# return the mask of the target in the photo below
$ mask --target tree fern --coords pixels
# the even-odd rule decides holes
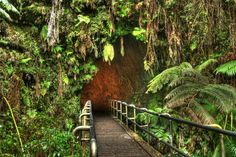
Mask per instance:
[[[188,108],[184,108],[186,109],[184,110],[186,114],[190,117],[190,119],[198,123],[202,123],[201,119],[197,116],[195,112],[189,107],[186,107]]]
[[[165,70],[156,76],[149,82],[148,87],[147,93],[149,92],[156,93],[158,89],[159,90],[160,90],[166,85],[172,81],[180,75],[184,69],[192,68],[192,67],[189,63],[185,62],[178,66],[175,66],[171,68]]]
[[[218,62],[217,61],[216,59],[208,59],[208,60],[199,65],[195,67],[195,70],[199,72],[203,72],[205,70],[210,66]]]
[[[226,155],[232,157],[236,157],[236,143],[235,139],[227,139],[225,142]]]
[[[183,108],[187,107],[191,109],[191,117],[198,117],[203,124],[208,124],[215,122],[213,118],[203,106],[204,102],[200,100],[209,100],[207,101],[214,105],[218,108],[220,112],[225,113],[229,113],[235,107],[236,103],[236,89],[228,85],[218,84],[210,84],[207,78],[195,70],[191,69],[185,69],[180,76],[176,78],[170,83],[169,87],[173,88],[165,98],[167,101],[166,106],[169,108],[175,108],[179,107]]]
[[[7,0],[0,0],[0,17],[2,17],[8,19],[10,21],[12,21],[11,16],[10,18],[9,12],[13,12],[14,13],[19,14],[19,11]]]
[[[211,84],[209,85],[208,85],[204,88],[201,91],[201,95],[202,95],[212,102],[214,104],[224,113],[228,113],[235,107],[236,101],[235,103],[236,97],[235,92],[236,92],[235,90],[233,91],[231,92],[232,91],[230,89],[228,90],[232,93],[226,94],[225,90],[221,90],[219,89],[224,88],[224,85],[215,85]],[[226,89],[229,87],[225,87]]]
[[[220,74],[218,73],[229,75],[227,76],[232,76],[236,75],[236,60],[232,60],[234,61],[230,61],[226,63],[221,65],[217,68],[215,70],[216,74]]]
[[[202,123],[207,124],[213,124],[215,123],[215,119],[202,107],[202,105],[197,102],[198,101],[193,100],[193,104],[194,104],[192,107],[192,109],[193,111],[202,122]]]
[[[199,92],[202,86],[200,84],[194,83],[185,83],[187,84],[183,84],[173,89],[165,98],[168,99],[172,99],[177,96],[183,94],[181,93],[186,94],[188,95],[188,93],[191,94],[189,93],[194,93]]]

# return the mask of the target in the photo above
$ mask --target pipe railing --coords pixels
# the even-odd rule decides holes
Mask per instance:
[[[223,136],[223,135],[236,138],[236,132],[231,131],[229,130],[225,130],[223,129],[200,124],[181,119],[176,118],[166,113],[165,114],[161,114],[151,111],[150,111],[146,108],[141,108],[137,107],[133,104],[128,104],[125,102],[120,101],[116,100],[110,100],[110,107],[111,113],[113,117],[119,120],[126,125],[127,128],[133,128],[134,131],[137,132],[137,128],[143,132],[144,132],[154,139],[170,148],[170,154],[172,157],[174,152],[181,156],[188,157],[190,156],[184,152],[180,149],[174,146],[173,141],[173,125],[172,123],[174,122],[178,124],[183,124],[188,126],[193,127],[207,131],[211,131],[220,135]],[[168,121],[169,125],[170,141],[169,143],[162,140],[159,140],[154,133],[149,130],[149,125],[143,125],[139,124],[136,120],[137,116],[137,112],[140,112],[145,113],[149,115],[156,116],[160,118],[165,119]],[[150,137],[148,141],[150,144]]]
[[[83,106],[82,112],[80,115],[79,119],[79,123],[80,125],[76,127],[73,131],[73,133],[81,143],[82,146],[85,147],[86,147],[89,141],[90,145],[90,157],[97,157],[97,147],[96,136],[94,124],[92,109],[92,104],[90,100],[86,102],[84,108]]]

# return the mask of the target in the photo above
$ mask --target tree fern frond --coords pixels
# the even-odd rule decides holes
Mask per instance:
[[[204,124],[213,124],[215,123],[215,119],[203,108],[201,104],[200,105],[197,101],[193,101],[193,106],[191,107],[193,111],[203,123]]]
[[[185,110],[185,114],[186,112],[191,119],[192,120],[200,124],[202,124],[202,122],[191,108],[187,107]]]
[[[226,139],[225,142],[226,154],[227,156],[236,157],[236,143],[235,139]]]
[[[208,84],[209,82],[209,81],[207,77],[203,75],[199,72],[193,69],[185,69],[182,74],[182,76],[186,77],[193,78],[199,82],[197,83]]]
[[[195,70],[201,73],[202,71],[206,69],[210,66],[218,62],[217,61],[216,59],[208,59],[208,60],[199,65],[194,68]]]
[[[155,77],[150,81],[148,85],[148,89],[147,92],[151,92],[155,93],[158,91],[156,90],[161,90],[163,87],[165,85],[171,81],[175,78],[177,78],[180,73],[180,69],[177,67],[173,67],[171,68],[166,70],[161,73]]]
[[[153,78],[149,83],[147,87],[149,88],[147,89],[146,93],[150,92],[155,93],[158,91],[156,90],[161,90],[164,86],[176,78],[181,74],[183,69],[192,68],[192,66],[188,63],[185,62],[178,66],[175,66],[171,68],[165,70]]]
[[[182,84],[191,83],[195,83],[202,84],[203,86],[209,83],[208,79],[204,77],[197,77],[185,76],[181,76],[177,78],[172,81],[171,82],[168,86],[170,88],[176,87]]]
[[[236,60],[232,60],[234,61],[230,61],[226,63],[219,66],[219,67],[215,69],[216,74],[221,73],[221,74],[225,74],[229,76],[232,76],[236,75]]]
[[[189,95],[185,96],[187,95],[183,96],[179,96],[181,97],[175,100],[172,100],[167,102],[166,105],[168,108],[173,108],[171,109],[179,107],[186,105],[187,105],[186,99],[187,100],[191,98],[191,96]]]
[[[236,89],[232,86],[225,84],[209,84],[211,85],[207,85],[216,91],[221,92],[225,97],[227,99],[232,102],[235,107],[236,103]]]
[[[188,95],[192,95],[200,91],[202,87],[202,85],[201,84],[193,83],[188,83],[181,85],[173,89],[165,98],[165,99],[169,100],[167,99],[171,99],[179,95],[184,95],[182,94]]]
[[[232,106],[231,101],[226,98],[225,98],[224,94],[220,93],[221,92],[216,91],[208,86],[208,87],[203,88],[200,93],[202,93],[199,96],[208,100],[217,106],[220,110],[220,111],[224,113],[224,112],[228,113],[229,111],[233,109]]]
[[[183,62],[178,66],[182,69],[192,69],[193,68],[191,64],[187,62]]]

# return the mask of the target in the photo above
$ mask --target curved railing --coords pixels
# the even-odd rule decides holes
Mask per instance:
[[[231,131],[218,128],[219,126],[214,127],[205,125],[203,125],[185,120],[176,118],[168,114],[158,114],[158,113],[147,110],[147,108],[139,108],[132,104],[128,104],[125,102],[120,101],[116,100],[110,100],[110,106],[111,112],[114,117],[115,118],[119,119],[121,122],[125,123],[126,127],[133,129],[136,133],[138,129],[141,132],[143,132],[149,136],[148,140],[149,144],[152,143],[150,139],[154,139],[158,142],[155,143],[161,143],[165,145],[165,146],[169,148],[168,152],[170,156],[178,155],[179,156],[189,157],[189,155],[179,148],[176,147],[176,143],[175,145],[173,139],[174,134],[173,129],[173,123],[175,123],[178,125],[184,125],[190,127],[195,127],[198,133],[200,130],[209,131],[210,131],[219,135],[219,139],[224,137],[224,135],[230,137],[236,138],[236,132]],[[168,121],[164,122],[168,124],[168,128],[165,129],[170,133],[170,141],[168,142],[158,139],[156,135],[152,132],[151,133],[150,129],[148,125],[139,124],[137,121],[137,114],[138,112],[143,113],[145,113],[152,116],[155,116],[163,120],[163,119]]]
[[[74,134],[81,143],[82,147],[86,147],[89,141],[90,145],[90,157],[97,157],[97,149],[96,136],[94,124],[92,109],[92,104],[90,100],[88,100],[82,110],[82,112],[79,118],[79,123],[80,125],[76,127],[73,131]]]

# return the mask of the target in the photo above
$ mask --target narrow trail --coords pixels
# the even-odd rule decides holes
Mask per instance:
[[[98,157],[150,157],[150,156],[135,140],[130,137],[124,129],[109,116],[107,115],[95,115],[95,126],[97,139],[98,153]]]

